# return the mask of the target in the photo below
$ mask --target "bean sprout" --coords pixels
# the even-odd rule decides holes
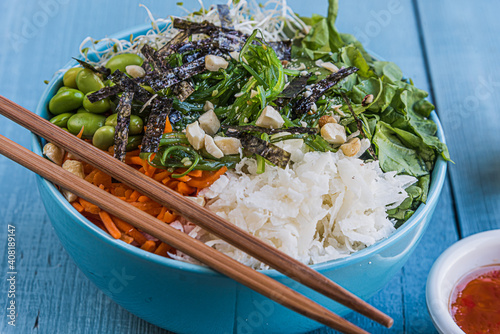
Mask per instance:
[[[292,10],[287,4],[287,0],[269,0],[264,5],[260,5],[254,0],[242,0],[235,4],[230,0],[226,3],[228,4],[235,29],[250,35],[255,29],[259,29],[266,41],[278,41],[288,39],[284,31],[285,26],[295,34],[307,34],[309,28]],[[79,51],[86,61],[96,66],[103,65],[114,55],[124,53],[135,53],[140,55],[140,50],[144,44],[148,44],[154,48],[159,49],[178,33],[177,29],[173,28],[170,18],[156,18],[146,6],[141,4],[146,11],[152,27],[145,35],[137,36],[131,36],[129,40],[121,40],[114,38],[103,38],[97,40],[91,37],[85,38],[80,45]],[[202,10],[193,13],[182,7],[188,14],[182,17],[188,21],[199,22],[207,21],[220,26],[219,16],[216,6],[211,6],[206,10],[202,0],[198,0]]]

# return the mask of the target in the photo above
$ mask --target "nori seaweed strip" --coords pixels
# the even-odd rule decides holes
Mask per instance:
[[[218,35],[216,39],[218,43],[220,48],[231,51],[235,50],[239,50],[244,43],[245,39],[240,36],[233,34],[235,33],[220,30],[213,34]],[[229,29],[234,31],[234,27],[230,15],[229,5],[217,5],[217,8],[222,29]]]
[[[278,58],[277,59],[290,61],[291,57],[292,41],[290,40],[287,41],[269,42],[267,43],[275,52]]]
[[[303,91],[307,84],[307,82],[311,75],[309,74],[306,76],[299,76],[293,79],[287,87],[280,93],[279,97],[283,98],[292,99],[296,97],[297,95]]]
[[[242,126],[222,125],[222,128],[227,129],[230,131],[247,132],[252,132],[252,131],[270,134],[274,134],[278,133],[287,132],[294,134],[298,134],[302,133],[309,134],[314,134],[318,133],[318,129],[314,128],[302,127],[293,127],[277,129],[273,129],[250,125]]]
[[[163,61],[162,56],[159,56],[157,52],[146,43],[141,50],[141,52],[145,57],[148,62],[153,65],[154,71],[161,74],[167,71],[171,67]],[[188,82],[183,81],[173,86],[173,91],[175,95],[176,95],[181,102],[187,99],[195,90]]]
[[[116,86],[105,87],[95,92],[88,95],[87,96],[88,100],[92,103],[94,103],[101,100],[117,94],[121,91],[120,87],[115,85]]]
[[[106,76],[110,74],[110,70],[107,68],[100,66],[102,67],[97,68],[92,65],[91,64],[81,60],[73,57],[73,59],[77,61],[82,67],[92,70],[94,72],[104,74],[102,75]]]
[[[114,82],[122,91],[134,91],[134,99],[141,102],[146,103],[153,95],[135,82],[119,70],[114,71],[111,75],[107,77]]]
[[[185,31],[191,34],[205,34],[210,36],[218,45],[213,46],[227,52],[238,51],[242,48],[249,36],[240,31],[237,30],[220,27],[206,21],[199,23],[193,22],[178,18],[173,18],[173,27]],[[290,60],[291,56],[291,41],[285,41],[283,42],[280,41],[276,42],[271,42],[267,44],[274,49],[277,55],[280,60]]]
[[[181,54],[190,51],[192,51],[200,49],[209,49],[214,47],[213,39],[209,38],[205,39],[204,39],[196,41],[190,41],[176,45],[176,52]]]
[[[309,111],[314,103],[329,89],[336,85],[342,80],[348,76],[358,71],[358,69],[354,67],[350,67],[348,68],[344,68],[313,85],[311,88],[312,94],[297,101],[292,109],[292,119],[295,119]]]
[[[211,32],[216,31],[222,29],[222,28],[215,25],[207,21],[200,22],[194,22],[190,21],[180,18],[173,18],[172,21],[173,27],[177,29],[188,31],[189,35],[194,34],[205,34],[209,35]]]
[[[181,81],[180,83],[175,85],[173,88],[173,92],[176,96],[181,102],[185,101],[195,90],[193,86],[189,82],[185,81]]]
[[[160,140],[164,130],[167,118],[172,108],[172,99],[159,97],[154,100],[152,104],[152,108],[147,122],[146,129],[142,142],[141,147],[141,153],[152,153],[157,152]]]
[[[175,68],[173,70],[176,76],[183,80],[187,79],[206,70],[205,65],[205,58],[204,56],[194,61]]]
[[[157,51],[159,56],[161,56],[165,57],[171,54],[176,52],[176,48],[186,39],[191,35],[190,31],[186,30],[181,30],[181,31],[165,44],[162,48]]]
[[[239,34],[236,30],[228,31],[220,31],[212,33],[211,36],[218,42],[218,46],[221,50],[225,50],[226,52],[237,51],[241,50],[246,41],[249,36],[247,35],[243,35]]]
[[[275,145],[254,136],[248,133],[242,132],[244,133],[239,133],[238,137],[239,137],[242,145],[246,150],[252,153],[257,154],[263,157],[268,160],[272,163],[281,168],[285,168],[290,160],[291,154]]]
[[[228,5],[219,5],[218,3],[217,8],[218,12],[220,21],[221,21],[221,27],[225,29],[234,29],[234,28],[231,17],[230,16],[230,10]]]
[[[156,91],[162,90],[187,79],[206,70],[205,65],[205,57],[202,57],[192,62],[183,65],[169,70],[157,76],[152,76],[148,78],[148,84]]]
[[[169,66],[167,65],[153,48],[147,44],[145,44],[141,49],[140,51],[145,58],[147,62],[153,66],[153,70],[157,72],[160,72],[168,70]]]
[[[121,95],[117,109],[117,123],[115,128],[114,145],[114,157],[119,160],[123,162],[125,160],[127,141],[128,143],[128,136],[130,120],[132,104],[132,101],[134,96],[134,92],[130,91],[126,91]]]

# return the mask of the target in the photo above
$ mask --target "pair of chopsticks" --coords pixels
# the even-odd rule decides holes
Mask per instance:
[[[185,218],[289,277],[346,306],[378,322],[387,327],[391,327],[393,322],[391,318],[304,264],[279,251],[211,212],[100,150],[0,95],[0,113],[20,125],[72,153],[132,188],[179,213]],[[274,280],[238,262],[195,239],[177,230],[110,194],[77,177],[54,164],[0,135],[0,153],[56,184],[72,192],[113,215],[154,236],[175,248],[267,297],[299,313],[339,331],[346,333],[368,333],[304,296]]]

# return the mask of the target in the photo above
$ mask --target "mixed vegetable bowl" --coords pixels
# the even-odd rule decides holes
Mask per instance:
[[[292,12],[273,18],[268,29],[256,29],[250,24],[238,30],[244,20],[255,22],[258,15],[249,11],[241,2],[201,10],[182,18],[173,18],[163,32],[154,19],[151,34],[134,38],[129,42],[113,41],[97,62],[89,61],[90,48],[83,48],[79,67],[70,68],[63,76],[64,85],[50,101],[51,122],[103,150],[203,206],[207,201],[200,195],[228,171],[241,170],[241,162],[250,159],[255,162],[255,174],[263,174],[268,169],[289,169],[299,162],[283,143],[292,140],[301,140],[303,152],[336,153],[379,166],[383,172],[414,177],[416,181],[406,188],[406,198],[398,206],[386,210],[387,217],[398,227],[409,219],[419,205],[426,202],[431,173],[438,155],[450,161],[447,147],[436,137],[437,125],[428,118],[434,107],[427,99],[428,93],[416,88],[395,64],[373,58],[352,35],[339,33],[335,26],[339,1],[329,0],[328,16],[299,17]],[[188,234],[193,228],[174,212],[154,202],[49,142],[44,148],[44,154],[55,163],[168,223],[176,224]],[[173,256],[175,250],[70,193],[63,193],[78,211],[116,238],[164,256]]]

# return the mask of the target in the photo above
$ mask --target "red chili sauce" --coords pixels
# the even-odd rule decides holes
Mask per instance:
[[[500,264],[489,266],[481,267],[466,275],[458,282],[453,291],[450,300],[450,308],[454,320],[463,331],[468,334],[500,333]]]

